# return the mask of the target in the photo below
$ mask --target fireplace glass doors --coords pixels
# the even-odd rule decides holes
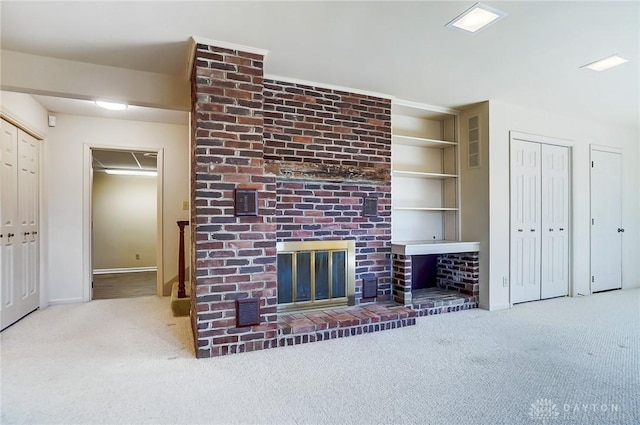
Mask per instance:
[[[315,308],[341,306],[353,304],[354,295],[355,267],[355,241],[304,241],[302,242],[283,242],[277,244],[278,250],[277,270],[278,286],[278,311],[288,311]]]

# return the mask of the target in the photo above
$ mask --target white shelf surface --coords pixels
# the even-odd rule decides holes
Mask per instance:
[[[397,135],[393,135],[392,138],[395,143],[405,145],[422,147],[443,148],[451,146],[457,146],[456,142],[445,141],[441,140],[425,138],[409,136]]]
[[[453,253],[472,252],[477,252],[480,248],[480,242],[462,241],[434,240],[423,240],[421,241],[400,241],[392,242],[392,253],[400,255],[418,255],[441,254]]]
[[[455,174],[435,173],[425,172],[410,171],[398,170],[393,170],[393,175],[399,177],[419,178],[430,179],[440,179],[457,178],[459,175]]]

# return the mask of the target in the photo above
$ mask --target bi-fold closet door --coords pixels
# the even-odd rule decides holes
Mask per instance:
[[[39,260],[39,172],[38,168],[39,158],[39,145],[36,139],[7,121],[0,119],[0,329],[4,329],[37,308],[39,304],[39,282],[38,278]]]
[[[510,263],[511,302],[516,303],[568,295],[569,284],[569,151],[567,147],[513,139],[511,146],[511,233]]]

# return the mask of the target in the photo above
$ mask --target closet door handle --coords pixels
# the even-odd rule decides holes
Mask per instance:
[[[555,229],[551,228],[550,227],[549,232],[553,232],[554,230]]]
[[[523,229],[517,229],[518,232],[523,232]]]
[[[559,228],[559,231],[564,231],[564,228]]]
[[[35,231],[31,233],[34,235],[37,235],[38,233],[39,232]]]
[[[25,237],[26,236],[30,235],[30,232],[25,232],[23,233]]]
[[[9,233],[7,236],[9,238],[16,236],[12,233]]]
[[[624,228],[619,228],[617,229],[618,233],[623,233],[625,231]]]
[[[530,232],[535,232],[535,229],[530,229]]]

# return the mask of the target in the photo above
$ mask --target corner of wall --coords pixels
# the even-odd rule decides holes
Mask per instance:
[[[48,111],[30,95],[23,93],[4,91],[0,91],[0,111],[3,117],[22,128],[38,139],[43,139],[46,137],[48,128],[47,123],[47,119]]]

